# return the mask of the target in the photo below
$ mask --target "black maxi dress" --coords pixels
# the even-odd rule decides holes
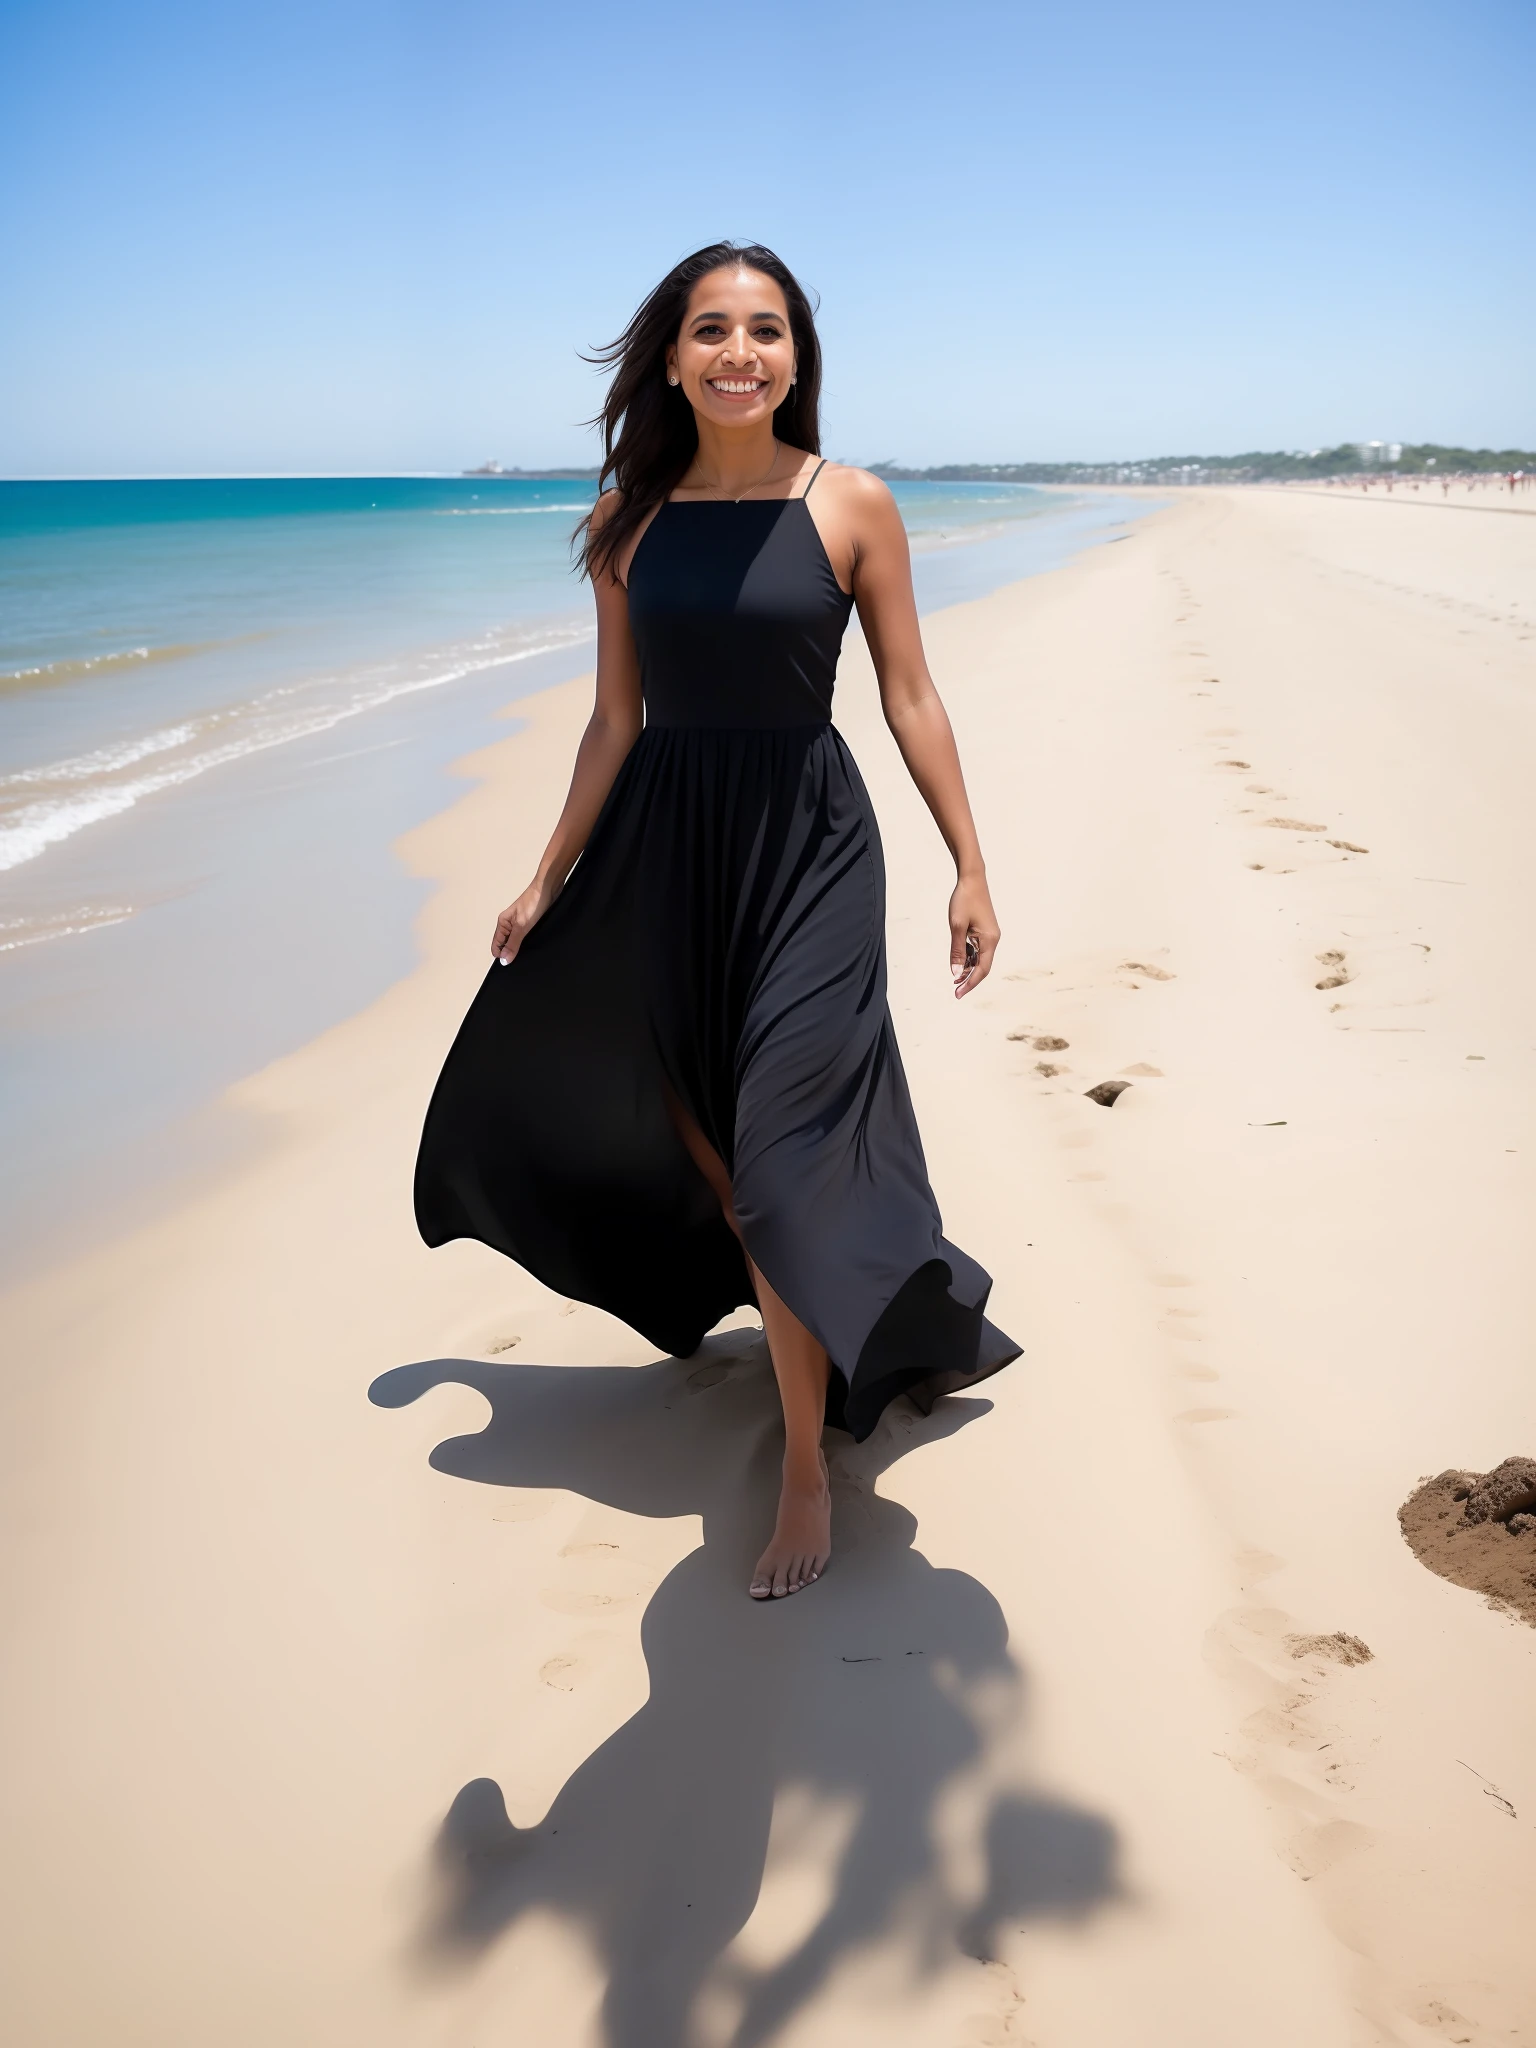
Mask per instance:
[[[428,1245],[474,1237],[516,1261],[554,1290],[612,1312],[666,1352],[689,1356],[715,1322],[754,1299],[741,1246],[680,1138],[668,1091],[693,1115],[729,1171],[741,1235],[760,1271],[831,1356],[827,1419],[862,1439],[900,1392],[922,1407],[1009,1364],[1020,1348],[985,1319],[989,1274],[944,1238],[886,1002],[883,856],[868,793],[830,716],[837,661],[850,612],[804,498],[665,503],[632,557],[628,591],[646,718],[567,885],[506,969],[493,963],[452,1047],[428,1109],[414,1184],[418,1225]]]

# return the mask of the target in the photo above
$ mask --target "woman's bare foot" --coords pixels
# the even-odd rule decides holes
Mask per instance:
[[[781,1489],[773,1537],[758,1562],[749,1589],[752,1598],[763,1600],[787,1596],[813,1583],[827,1567],[831,1551],[830,1513],[831,1503],[829,1479],[824,1456],[818,1450],[819,1479],[794,1484],[787,1473]]]

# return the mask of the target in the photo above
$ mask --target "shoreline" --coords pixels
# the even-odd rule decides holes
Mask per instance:
[[[411,929],[419,892],[392,852],[395,840],[455,800],[454,762],[504,731],[505,718],[540,690],[591,671],[592,639],[585,630],[568,643],[463,675],[443,689],[406,691],[373,706],[339,736],[329,728],[251,753],[85,832],[9,878],[12,924],[24,908],[56,936],[0,955],[6,1009],[0,1028],[14,1089],[0,1133],[14,1169],[0,1217],[0,1281],[75,1250],[201,1180],[204,1162],[239,1152],[239,1121],[220,1109],[224,1090],[363,1007],[415,960]],[[1102,538],[1125,502],[1056,504],[1040,493],[1036,511],[1001,532],[930,534],[914,559],[924,611],[1035,572]],[[388,659],[397,668],[441,665],[431,649],[403,647]]]
[[[409,1163],[429,1081],[483,968],[486,878],[534,850],[588,701],[580,678],[518,703],[525,728],[466,758],[467,790],[402,842],[410,873],[429,882],[416,967],[375,1001],[231,1091],[264,1142],[189,1204],[10,1291],[4,1549],[18,1678],[8,1705],[13,2031],[42,2048],[86,2048],[131,2013],[166,2048],[465,2038],[485,2027],[590,2048],[604,1986],[658,1952],[721,2048],[754,2000],[777,2000],[786,2041],[910,2048],[1010,2025],[1044,2048],[1351,2048],[1433,2034],[1516,2040],[1532,1998],[1529,1858],[1474,1770],[1522,1814],[1534,1798],[1525,1718],[1536,1636],[1416,1564],[1393,1519],[1420,1472],[1536,1448],[1526,1349],[1536,1116],[1525,1076],[1536,970],[1505,937],[1536,876],[1525,792],[1536,749],[1529,653],[1506,607],[1531,565],[1522,528],[1496,547],[1333,518],[1318,495],[1204,490],[1165,503],[1123,541],[924,620],[975,798],[1006,938],[994,978],[962,1006],[947,988],[944,853],[880,723],[865,651],[849,647],[838,716],[871,790],[887,851],[892,1008],[947,1229],[995,1274],[994,1313],[1027,1353],[982,1392],[835,1449],[836,1555],[825,1581],[765,1617],[737,1585],[772,1478],[771,1381],[748,1317],[677,1362],[471,1244],[427,1254],[409,1225]],[[838,1737],[858,1687],[890,1741],[855,1754]],[[1315,1647],[1341,1630],[1373,1654],[1347,1669]],[[753,1720],[768,1700],[786,1717],[778,1750]],[[1114,1076],[1131,1085],[1109,1112],[1084,1090]]]

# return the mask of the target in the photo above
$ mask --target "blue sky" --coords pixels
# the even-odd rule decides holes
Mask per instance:
[[[1399,438],[1536,446],[1536,264],[1531,263],[1536,12],[1525,0],[1295,0],[1291,5],[818,0],[706,6],[327,0],[0,1],[0,475],[453,469],[489,456],[530,466],[590,456],[581,423],[599,391],[576,351],[617,332],[640,295],[679,254],[723,234],[766,239],[822,294],[830,448],[855,461],[1096,458]]]

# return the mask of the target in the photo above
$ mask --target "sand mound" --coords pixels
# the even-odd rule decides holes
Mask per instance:
[[[1493,1521],[1509,1522],[1513,1516],[1536,1508],[1536,1459],[1516,1457],[1509,1459],[1473,1484],[1467,1495],[1463,1512],[1467,1523],[1478,1524]]]
[[[1536,1459],[1515,1456],[1485,1474],[1452,1469],[1422,1482],[1398,1512],[1405,1540],[1424,1565],[1454,1583],[1483,1594],[1491,1604],[1536,1625]]]

